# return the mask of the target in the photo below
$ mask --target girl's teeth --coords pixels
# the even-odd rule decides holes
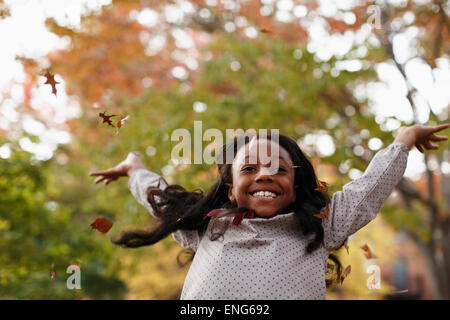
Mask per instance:
[[[275,198],[276,196],[277,195],[271,192],[265,191],[260,191],[255,193],[252,195],[259,197],[271,198]]]

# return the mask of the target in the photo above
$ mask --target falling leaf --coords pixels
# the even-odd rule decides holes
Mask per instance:
[[[47,79],[45,83],[43,84],[50,84],[52,88],[52,92],[56,97],[57,93],[56,84],[59,84],[59,82],[58,82],[54,79],[54,75],[47,71],[44,75],[46,78]]]
[[[52,263],[50,272],[51,274],[51,279],[54,279],[55,277],[55,270],[53,269],[54,267],[54,263],[53,265]]]
[[[183,267],[187,265],[190,261],[191,262],[194,256],[195,252],[192,250],[186,249],[184,249],[178,253],[177,258],[177,262],[179,267]]]
[[[350,274],[351,270],[351,265],[348,265],[344,270],[344,271],[340,278],[340,283],[342,284],[345,278]]]
[[[372,259],[376,258],[376,256],[371,250],[367,244],[364,244],[361,248],[364,252],[364,254],[367,260],[368,259]]]
[[[318,187],[313,190],[321,192],[323,191],[327,191],[329,186],[329,184],[323,181],[319,181],[319,187]]]
[[[346,250],[348,255],[349,253],[348,238],[344,241],[344,247]]]
[[[264,28],[259,31],[262,33],[270,34],[273,33],[273,32],[267,29]]]
[[[403,290],[395,291],[395,293],[407,293],[408,291],[408,289]]]
[[[99,116],[102,118],[103,122],[101,123],[106,123],[113,127],[114,127],[110,118],[117,116],[113,114],[111,115],[106,115],[106,112],[101,112],[100,114],[99,112]]]
[[[93,228],[91,229],[96,229],[100,232],[104,234],[109,231],[113,224],[108,220],[104,218],[97,218],[90,226]]]
[[[117,134],[118,132],[122,126],[129,118],[129,116],[126,116],[126,117],[119,119],[116,124],[117,130]]]
[[[329,213],[329,203],[327,202],[325,209],[325,213],[321,213],[315,214],[313,216],[318,218],[321,219],[326,219],[328,217]]]

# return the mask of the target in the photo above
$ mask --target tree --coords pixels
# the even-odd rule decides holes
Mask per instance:
[[[110,246],[101,239],[94,236],[85,219],[77,222],[72,208],[53,201],[58,192],[52,187],[51,180],[56,179],[49,171],[49,163],[32,164],[29,160],[30,155],[22,151],[15,150],[10,158],[0,161],[1,177],[0,181],[1,199],[0,213],[1,251],[0,298],[5,299],[55,299],[94,298],[120,298],[124,291],[124,286],[117,276],[117,269],[107,266],[115,258]],[[70,275],[66,271],[69,266],[79,264],[81,275],[81,290],[69,290],[66,283]],[[72,231],[78,228],[78,232]]]
[[[150,224],[151,218],[134,216],[140,209],[129,199],[122,196],[127,192],[122,183],[106,190],[93,186],[85,187],[91,182],[85,176],[89,170],[108,168],[118,162],[131,150],[146,150],[149,167],[158,171],[160,167],[167,178],[190,189],[200,187],[204,190],[213,182],[215,172],[211,167],[178,165],[170,160],[172,144],[170,134],[177,128],[186,128],[192,132],[193,120],[201,120],[204,128],[277,128],[296,139],[311,157],[319,172],[325,163],[334,165],[341,174],[330,190],[335,192],[350,179],[346,174],[352,169],[363,171],[376,151],[369,148],[369,139],[378,138],[385,144],[391,142],[395,132],[384,129],[386,120],[377,122],[369,107],[369,100],[356,94],[358,88],[377,79],[375,68],[378,63],[392,60],[407,82],[404,64],[395,60],[392,38],[406,29],[414,27],[424,32],[417,32],[417,56],[434,68],[436,59],[448,59],[448,19],[444,2],[435,1],[434,6],[408,1],[400,5],[384,2],[375,4],[382,28],[378,29],[369,23],[371,1],[360,1],[353,7],[339,9],[335,17],[325,16],[315,1],[301,2],[300,12],[306,10],[307,14],[284,22],[275,19],[277,12],[284,11],[275,4],[263,4],[255,0],[234,4],[218,1],[215,6],[199,0],[185,1],[185,12],[170,19],[162,19],[168,6],[174,6],[176,1],[115,1],[100,13],[84,17],[80,30],[61,26],[49,20],[47,25],[55,34],[70,38],[70,47],[49,54],[50,70],[64,79],[69,94],[77,97],[83,112],[81,118],[70,122],[70,129],[75,141],[69,147],[58,150],[54,156],[68,159],[66,164],[56,169],[60,175],[56,185],[64,189],[70,180],[70,188],[76,191],[68,203],[75,204],[80,194],[86,195],[81,206],[86,213],[90,210],[122,211],[115,214],[120,226]],[[409,205],[384,206],[383,213],[391,224],[406,231],[425,251],[442,298],[448,298],[450,244],[449,235],[448,197],[438,198],[433,189],[432,171],[428,169],[428,198],[405,178],[398,188]],[[366,40],[353,46],[346,54],[323,60],[307,46],[310,39],[307,24],[316,20],[323,22],[330,34],[340,34],[369,28],[379,41]],[[119,131],[99,122],[98,113],[103,110],[131,118]],[[305,139],[308,135],[315,137],[325,136],[331,138],[337,150],[326,157],[317,146]],[[357,59],[362,65],[356,72],[337,67],[339,63]],[[150,8],[161,18],[156,25],[142,18],[140,12],[151,15]],[[416,111],[414,89],[410,84],[406,98]],[[430,123],[448,120],[445,114],[434,114],[431,109]],[[178,42],[188,34],[193,40],[193,47],[185,47]],[[413,16],[409,23],[400,23],[399,18],[407,14]],[[165,38],[165,46],[158,48],[150,45]],[[354,18],[353,23],[346,22],[342,17],[347,13]],[[29,73],[38,72],[40,65],[31,65]],[[443,152],[436,152],[441,162],[447,161]],[[438,261],[434,255],[437,247],[443,259]],[[196,103],[201,103],[202,108],[192,110]],[[444,177],[438,168],[435,173]]]

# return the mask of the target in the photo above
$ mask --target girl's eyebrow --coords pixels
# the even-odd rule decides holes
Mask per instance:
[[[279,159],[283,160],[287,165],[289,162],[289,161],[284,158],[284,157],[280,155]],[[250,155],[246,155],[244,158],[244,161],[250,158]],[[251,157],[254,159],[254,156]]]

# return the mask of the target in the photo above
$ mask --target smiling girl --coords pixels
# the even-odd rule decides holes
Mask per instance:
[[[158,219],[159,223],[150,231],[137,230],[122,233],[121,237],[113,242],[124,247],[134,248],[153,244],[172,233],[174,239],[184,248],[196,251],[184,284],[181,299],[325,299],[327,262],[331,251],[342,246],[346,238],[373,220],[384,203],[404,174],[409,151],[414,144],[422,152],[426,149],[439,149],[432,141],[443,141],[448,137],[435,135],[438,131],[448,128],[450,124],[432,127],[419,125],[400,128],[394,142],[376,154],[363,175],[344,186],[342,191],[335,192],[331,199],[319,184],[313,168],[295,141],[285,135],[261,137],[236,137],[232,143],[223,146],[216,156],[218,160],[228,159],[226,155],[231,152],[234,156],[232,164],[218,161],[219,178],[206,195],[199,191],[189,192],[179,185],[167,185],[166,181],[156,173],[147,170],[136,153],[130,153],[125,161],[108,170],[89,173],[97,178],[94,183],[104,181],[106,185],[122,176],[129,176],[129,187],[136,200]],[[262,157],[260,150],[267,150],[266,157]]]

